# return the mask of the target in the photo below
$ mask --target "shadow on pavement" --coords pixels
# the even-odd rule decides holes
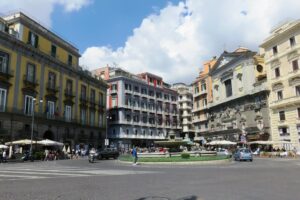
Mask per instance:
[[[135,200],[173,200],[167,197],[149,196],[151,197],[143,197]],[[200,199],[196,196],[192,195],[193,196],[188,196],[177,199],[173,199],[176,200],[202,200]]]

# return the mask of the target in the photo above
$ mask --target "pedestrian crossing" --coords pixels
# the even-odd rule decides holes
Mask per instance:
[[[142,174],[146,174],[153,173],[152,171],[146,171],[126,170],[108,169],[104,169],[85,167],[81,167],[59,166],[35,166],[16,166],[10,167],[0,168],[0,182],[5,181],[27,180],[38,179],[62,178],[80,177],[101,176],[113,176]]]

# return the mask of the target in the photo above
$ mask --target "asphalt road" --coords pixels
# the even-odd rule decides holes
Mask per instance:
[[[247,162],[233,162],[226,164],[219,165],[187,166],[167,165],[155,166],[144,165],[132,166],[127,164],[123,164],[112,160],[106,161],[101,161],[91,164],[86,160],[72,160],[26,163],[0,164],[0,200],[60,200],[64,199],[77,200],[155,200],[260,200],[295,200],[300,199],[300,160],[292,159],[255,159],[253,163]]]

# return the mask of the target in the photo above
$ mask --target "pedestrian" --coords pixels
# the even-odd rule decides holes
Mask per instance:
[[[2,156],[3,162],[4,162],[8,161],[6,159],[6,150],[3,150],[3,152]]]
[[[133,161],[133,165],[137,165],[138,156],[137,155],[137,147],[134,147],[132,150]]]
[[[45,156],[44,161],[48,161],[49,151],[48,149],[45,149]]]

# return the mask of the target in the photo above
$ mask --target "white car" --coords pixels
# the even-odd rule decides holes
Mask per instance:
[[[220,149],[217,151],[217,155],[222,156],[229,156],[232,154],[226,149]]]

